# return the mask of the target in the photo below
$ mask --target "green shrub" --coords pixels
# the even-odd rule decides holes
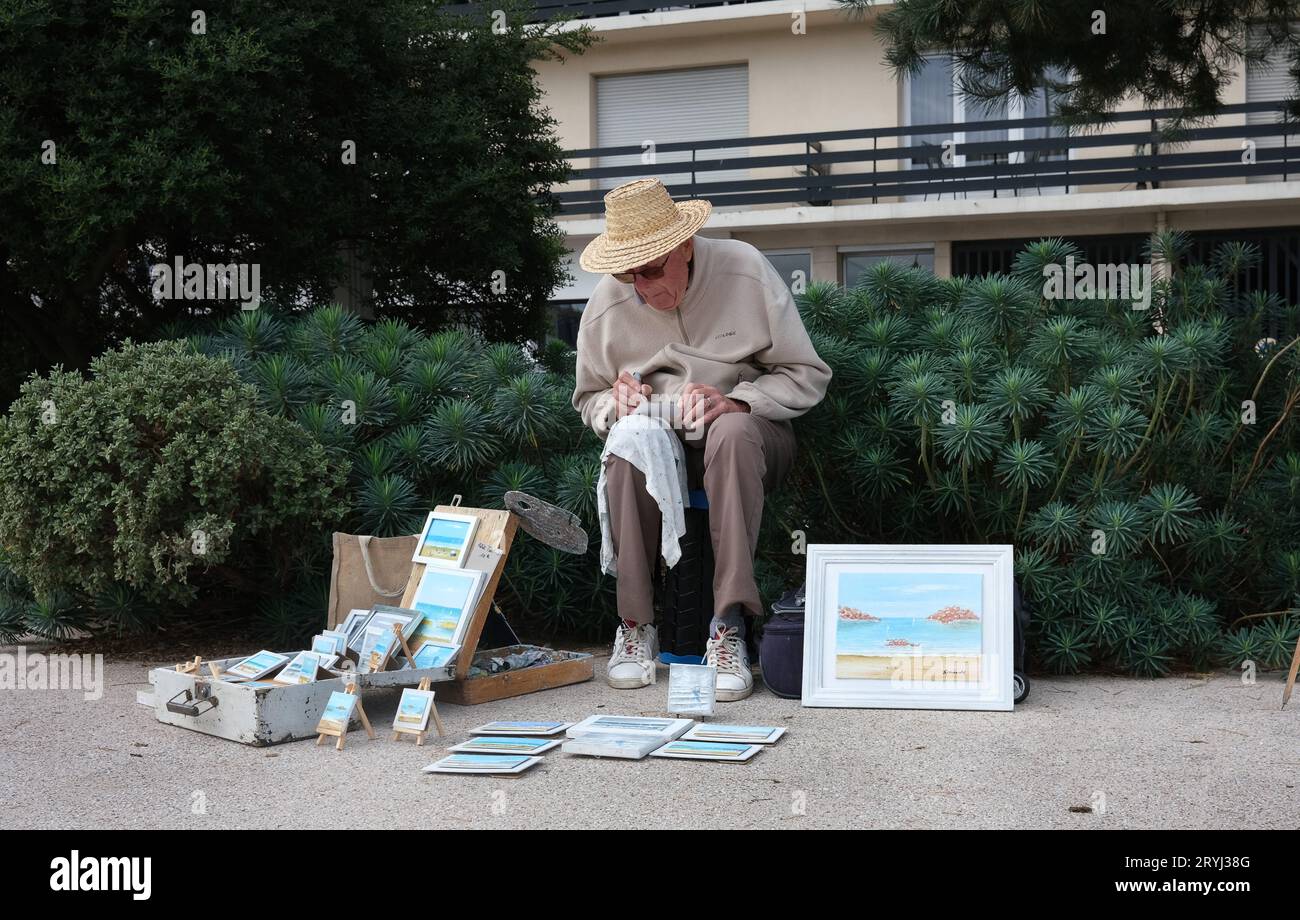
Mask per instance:
[[[242,603],[284,588],[319,549],[321,539],[343,514],[346,461],[333,456],[299,426],[264,409],[255,388],[242,382],[229,362],[193,353],[180,342],[124,346],[94,360],[88,377],[61,371],[29,379],[0,425],[0,542],[5,555],[0,629],[12,634],[24,624],[38,634],[59,638],[86,626],[139,627],[157,619],[154,610],[188,606],[206,589],[229,597],[232,587]]]
[[[518,533],[497,599],[514,619],[552,629],[591,634],[608,631],[614,621],[613,582],[599,574],[594,488],[599,470],[600,441],[583,427],[571,404],[575,354],[561,343],[551,342],[536,355],[518,344],[490,343],[457,328],[428,335],[394,319],[368,325],[335,305],[295,318],[268,314],[260,323],[229,323],[189,339],[196,351],[227,358],[258,391],[263,407],[296,420],[333,456],[350,461],[349,508],[343,528],[383,536],[418,533],[428,511],[460,494],[464,504],[501,509],[505,492],[518,488],[577,513],[593,538],[589,553],[580,557],[554,551]],[[305,581],[301,596],[263,605],[263,621],[270,635],[294,635],[294,624],[314,622],[315,583]]]
[[[1019,254],[1013,274],[939,280],[921,270],[881,263],[852,291],[815,283],[799,299],[805,324],[836,374],[825,403],[796,423],[802,455],[781,494],[770,501],[764,547],[789,581],[802,577],[800,560],[789,553],[791,529],[804,529],[810,542],[1013,543],[1017,550],[1017,572],[1036,617],[1030,638],[1036,663],[1064,673],[1103,664],[1143,675],[1164,674],[1179,662],[1278,665],[1300,631],[1300,409],[1300,350],[1298,312],[1270,297],[1238,296],[1234,282],[1255,256],[1248,246],[1224,249],[1206,266],[1179,264],[1188,241],[1174,232],[1153,238],[1152,250],[1172,267],[1145,312],[1124,301],[1043,299],[1043,266],[1080,255],[1069,243],[1044,239]],[[1263,613],[1244,629],[1224,630],[1243,616]]]
[[[1300,629],[1300,490],[1300,312],[1270,296],[1238,294],[1236,282],[1255,256],[1249,247],[1226,247],[1206,266],[1181,264],[1187,240],[1167,233],[1151,243],[1170,268],[1145,312],[1116,301],[1043,299],[1042,267],[1078,253],[1057,239],[1029,245],[1009,275],[945,279],[886,263],[875,268],[855,290],[814,283],[798,300],[810,335],[836,374],[825,402],[796,423],[801,453],[782,491],[769,499],[756,571],[766,599],[803,578],[803,557],[791,552],[794,530],[811,542],[1013,543],[1018,579],[1033,610],[1031,662],[1062,673],[1103,666],[1153,676],[1184,665],[1285,665]],[[145,624],[158,616],[128,590],[156,597],[191,591],[182,536],[205,519],[222,547],[234,472],[269,456],[275,471],[295,470],[239,509],[279,550],[323,543],[338,484],[347,475],[344,529],[383,535],[415,533],[429,508],[459,493],[466,504],[500,508],[506,490],[522,489],[577,513],[593,538],[587,555],[570,557],[519,534],[497,598],[512,616],[567,632],[608,633],[614,621],[612,581],[598,574],[595,496],[601,446],[570,407],[574,354],[554,341],[536,352],[453,329],[429,335],[394,320],[369,325],[334,306],[294,319],[270,311],[190,337],[193,354],[146,352],[169,369],[162,384],[129,369],[100,399],[196,418],[188,400],[225,408],[197,414],[211,435],[215,417],[259,420],[221,453],[186,447],[179,457],[204,457],[197,479],[172,472],[170,451],[143,465],[153,445],[141,410],[114,409],[59,447],[60,465],[25,462],[53,432],[37,427],[37,410],[60,386],[75,394],[93,385],[65,375],[31,382],[5,426],[0,470],[6,493],[0,536],[15,572],[40,584],[41,603],[0,565],[0,641],[20,622],[57,636],[90,610]],[[323,557],[278,567],[278,589],[238,594],[285,648],[315,628],[324,605]],[[95,547],[116,547],[115,510],[103,511],[106,483],[122,481],[121,520],[137,530],[155,504],[185,508],[154,525],[148,552],[141,534],[103,573],[83,559]],[[93,446],[126,440],[132,473],[110,475]],[[14,489],[43,474],[47,497]],[[211,519],[198,497],[217,493]],[[78,572],[69,595],[62,571]]]

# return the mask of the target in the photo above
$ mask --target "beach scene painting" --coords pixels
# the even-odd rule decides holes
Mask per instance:
[[[478,523],[478,518],[471,515],[459,515],[431,511],[419,539],[413,561],[458,567],[463,565]]]
[[[358,698],[355,694],[350,694],[339,691],[333,691],[330,696],[317,727],[317,732],[325,732],[340,734],[346,731]]]
[[[967,573],[903,573],[843,571],[836,573],[834,632],[835,676],[842,679],[881,680],[920,678],[956,682],[980,682],[984,623],[984,575]]]
[[[416,644],[430,643],[443,646],[455,646],[461,643],[463,625],[467,624],[471,611],[477,602],[484,573],[472,570],[461,570],[427,566],[421,577],[412,606],[423,616],[415,632]]]
[[[400,699],[393,725],[394,730],[426,731],[434,702],[434,692],[416,689],[404,688]]]
[[[458,650],[458,646],[442,646],[430,643],[426,643],[414,652],[414,658],[411,664],[415,669],[424,669],[448,666]]]

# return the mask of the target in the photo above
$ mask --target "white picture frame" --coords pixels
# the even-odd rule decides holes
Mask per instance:
[[[570,727],[575,723],[558,721],[508,721],[500,720],[487,723],[470,730],[471,735],[509,735],[532,736],[549,736],[559,734]]]
[[[299,653],[276,675],[276,680],[281,683],[296,685],[314,682],[317,678],[322,656],[314,652],[304,651]]]
[[[279,669],[289,662],[289,656],[268,651],[264,649],[253,655],[249,656],[227,669],[223,677],[228,675],[242,680],[257,680]]]
[[[805,628],[802,704],[807,707],[845,707],[1009,711],[1013,709],[1013,547],[1009,545],[896,545],[814,544],[807,546]]]
[[[345,633],[332,630],[327,630],[313,637],[310,650],[324,658],[330,655],[340,656],[346,653],[347,643]]]
[[[388,605],[375,605],[371,611],[371,615],[366,621],[366,632],[374,628],[381,628],[391,630],[394,624],[400,624],[402,631],[403,638],[410,642],[423,616],[416,610]]]
[[[694,720],[684,718],[628,716],[613,714],[601,714],[589,717],[566,729],[566,735],[571,738],[599,734],[613,734],[631,737],[656,738],[665,743],[677,739],[694,725]]]
[[[517,774],[529,769],[542,761],[542,757],[534,756],[464,753],[457,752],[449,755],[423,768],[423,772],[430,773],[491,774]]]
[[[364,638],[365,628],[373,612],[371,609],[355,608],[350,610],[344,621],[337,627],[337,631],[344,633],[346,637],[346,647],[344,653],[349,650],[359,652]]]
[[[415,653],[426,643],[449,647],[462,645],[486,579],[486,573],[477,570],[459,569],[438,565],[425,565],[410,607],[421,615],[412,634],[408,639]]]
[[[708,723],[699,723],[681,736],[680,741],[701,741],[758,744],[774,744],[787,732],[786,727],[778,727]]]
[[[537,756],[563,743],[563,738],[535,736],[512,736],[488,734],[477,736],[448,748],[449,752],[468,753],[510,754],[529,756]]]
[[[719,762],[746,762],[764,749],[764,745],[676,739],[651,752],[650,757],[674,759],[705,760]]]
[[[416,563],[454,568],[462,568],[469,553],[479,521],[478,516],[436,511],[431,511],[428,515],[418,538],[412,561]]]

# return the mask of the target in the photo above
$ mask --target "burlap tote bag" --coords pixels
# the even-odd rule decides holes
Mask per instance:
[[[354,535],[335,532],[333,536],[333,555],[327,628],[334,628],[345,619],[349,611],[357,608],[368,609],[377,604],[400,605],[410,574],[418,536],[375,537],[367,535]]]

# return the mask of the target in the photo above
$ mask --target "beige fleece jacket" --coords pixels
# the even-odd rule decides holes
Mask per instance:
[[[823,400],[832,372],[816,353],[788,289],[766,258],[748,242],[695,237],[693,275],[681,304],[673,311],[659,311],[640,300],[632,284],[622,284],[609,275],[600,280],[582,315],[578,336],[574,404],[585,424],[603,438],[618,416],[611,388],[622,371],[637,372],[654,393],[675,396],[689,383],[712,385],[731,398],[748,403],[753,414],[778,421],[800,416]]]

